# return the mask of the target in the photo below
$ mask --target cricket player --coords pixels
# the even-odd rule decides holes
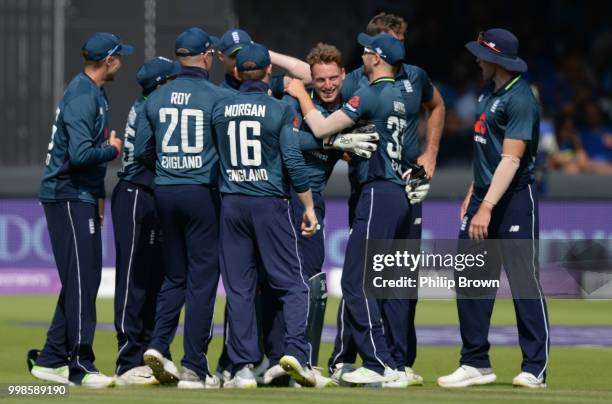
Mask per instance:
[[[312,237],[299,237],[299,245],[303,258],[303,270],[308,276],[311,290],[307,338],[313,347],[313,366],[317,364],[320,343],[327,297],[326,274],[321,271],[325,255],[324,238],[325,203],[322,193],[337,161],[343,156],[343,151],[354,153],[368,159],[376,148],[377,133],[359,134],[340,134],[329,139],[324,143],[319,138],[316,150],[302,150],[310,180],[317,217],[320,227],[319,231]],[[306,59],[310,66],[313,86],[310,95],[316,107],[325,117],[342,107],[341,90],[345,73],[340,51],[333,45],[320,43],[311,49]],[[264,346],[271,366],[264,375],[263,383],[268,385],[285,374],[281,366],[277,364],[283,349],[282,341],[279,337],[284,331],[282,312],[272,295],[264,291],[262,297],[265,310],[263,317]],[[300,223],[304,209],[296,194],[292,191],[292,202],[296,224]],[[289,103],[298,113],[301,121],[301,113],[298,102],[292,97],[286,96],[282,99]],[[317,387],[325,387],[331,379],[322,377],[315,369],[317,380]],[[363,142],[370,145],[367,150],[356,147],[352,149],[346,147],[354,142],[358,146]],[[301,137],[301,147],[308,142]],[[306,124],[302,124],[302,130],[309,130]]]
[[[259,276],[257,269],[261,265],[266,281],[282,301],[285,324],[285,352],[279,363],[296,382],[304,386],[315,386],[315,375],[310,367],[311,347],[305,340],[309,289],[302,265],[289,197],[289,181],[305,207],[301,228],[303,236],[313,236],[318,224],[307,174],[299,146],[299,139],[294,134],[296,114],[285,104],[268,95],[272,67],[268,50],[260,44],[251,44],[242,48],[236,57],[236,74],[242,82],[239,92],[219,103],[213,110],[213,122],[220,163],[222,200],[220,234],[221,271],[227,296],[227,311],[228,329],[225,343],[233,377],[224,384],[224,388],[255,388],[257,384],[252,368],[261,358],[255,311],[255,298]]]
[[[115,325],[118,343],[118,354],[115,371],[117,384],[157,384],[150,368],[143,363],[143,352],[149,344],[153,329],[157,296],[163,277],[163,265],[161,251],[161,230],[159,226],[153,193],[155,171],[134,158],[134,149],[137,117],[143,112],[145,100],[160,86],[180,72],[180,64],[163,57],[156,57],[146,61],[138,70],[136,77],[142,89],[142,94],[136,99],[129,113],[125,131],[122,166],[118,174],[120,179],[113,192],[111,203],[115,241],[116,256],[115,309]]]
[[[374,36],[359,34],[358,41],[364,48],[363,60],[364,70],[370,81],[370,86],[361,88],[337,111],[325,118],[315,108],[303,86],[295,79],[286,90],[299,100],[305,120],[316,136],[324,137],[355,124],[358,120],[366,120],[374,123],[380,136],[379,147],[370,160],[355,158],[362,188],[361,194],[347,248],[342,278],[342,287],[345,305],[357,348],[363,360],[363,367],[342,376],[343,381],[356,384],[383,383],[383,387],[405,387],[412,381],[406,371],[398,366],[388,347],[382,324],[379,303],[374,299],[367,299],[362,289],[364,257],[363,242],[369,238],[380,239],[406,238],[410,225],[410,200],[406,198],[404,173],[409,170],[405,162],[415,162],[420,150],[417,138],[407,136],[409,107],[402,93],[395,85],[395,77],[405,56],[402,42],[385,33]]]
[[[238,91],[241,84],[241,82],[234,69],[236,62],[236,56],[243,47],[254,42],[246,31],[239,29],[230,29],[223,34],[216,48],[219,61],[223,64],[225,71],[224,81],[219,86]],[[284,87],[293,77],[301,79],[306,83],[311,82],[310,72],[300,60],[292,57],[272,52],[270,52],[272,63],[288,72],[292,77],[282,75],[272,75],[269,85],[271,93],[275,98],[281,99],[284,95]]]
[[[168,358],[168,349],[184,302],[185,308],[184,354],[178,388],[219,388],[219,379],[209,373],[206,351],[212,335],[213,312],[219,275],[218,258],[218,234],[219,198],[217,189],[218,159],[212,140],[211,116],[214,103],[228,93],[208,81],[208,73],[213,61],[213,47],[215,39],[199,28],[189,28],[176,38],[175,53],[182,67],[176,79],[153,92],[146,101],[143,112],[138,121],[135,154],[136,158],[145,162],[155,161],[156,174],[154,195],[163,233],[164,279],[158,298],[154,332],[149,347],[144,354],[145,363],[151,367],[159,382],[177,382],[176,369]]]
[[[105,190],[104,181],[107,163],[121,155],[122,142],[113,131],[108,135],[108,103],[104,89],[105,84],[113,80],[121,65],[121,56],[131,54],[134,48],[122,43],[119,37],[113,33],[98,32],[88,38],[81,49],[85,63],[84,71],[71,80],[57,108],[39,194],[45,213],[52,247],[62,286],[54,316],[48,331],[45,345],[31,370],[33,376],[42,380],[79,385],[96,388],[114,386],[114,378],[101,374],[94,365],[95,356],[92,348],[96,322],[95,301],[101,278],[102,254],[100,227],[103,219]]]
[[[513,287],[513,279],[520,279],[521,287],[532,289],[528,298],[514,299],[520,345],[523,357],[522,370],[513,380],[513,385],[534,388],[545,387],[549,348],[549,330],[546,304],[539,280],[536,244],[539,232],[537,198],[533,185],[533,175],[539,136],[540,113],[538,104],[527,82],[520,74],[527,71],[527,65],[518,55],[519,41],[512,33],[504,29],[492,29],[480,33],[477,40],[467,43],[466,47],[477,59],[486,85],[479,99],[477,120],[474,126],[474,178],[462,206],[459,238],[478,240],[488,239],[515,240],[531,240],[529,251],[524,248],[511,248],[508,241],[501,241],[501,258],[514,295],[520,292]],[[460,367],[451,374],[437,379],[441,387],[463,387],[493,383],[497,379],[490,364],[488,334],[494,299],[457,298],[462,343]]]
[[[439,92],[431,82],[426,72],[418,66],[403,63],[395,76],[395,86],[399,88],[404,96],[408,111],[409,123],[406,136],[418,138],[417,128],[420,117],[421,108],[426,111],[426,142],[424,150],[420,152],[416,161],[408,162],[413,166],[423,166],[427,175],[427,179],[431,179],[434,173],[441,135],[444,124],[445,110],[444,102]],[[405,368],[410,385],[422,385],[422,378],[411,370],[416,358],[417,343],[414,322],[417,299],[406,300],[389,300],[381,302],[389,318],[406,318],[406,322],[389,324],[395,329],[386,330],[390,348],[399,368]],[[329,369],[333,379],[340,381],[343,373],[351,370],[356,356],[350,325],[345,322],[346,314],[346,305],[341,301],[338,316],[338,333],[329,363]],[[375,35],[386,33],[403,42],[407,25],[402,17],[392,14],[382,12],[373,17],[366,26],[367,35]],[[429,186],[428,181],[424,181],[415,187],[407,186],[406,191],[411,202],[410,209],[410,230],[405,238],[420,239],[422,222],[421,203],[428,193]],[[362,67],[347,74],[342,91],[344,100],[350,99],[360,87],[370,85]],[[349,226],[352,226],[356,205],[360,195],[357,165],[349,163],[349,181],[351,185],[351,195],[349,199]]]

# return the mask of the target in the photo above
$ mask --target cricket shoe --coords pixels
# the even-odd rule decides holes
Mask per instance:
[[[316,377],[312,369],[308,367],[303,367],[295,357],[289,355],[285,355],[280,359],[279,363],[282,367],[291,377],[294,380],[299,384],[304,387],[315,387],[316,383]]]
[[[117,386],[136,385],[153,385],[159,383],[153,374],[153,372],[149,366],[143,365],[145,366],[139,366],[128,370],[120,375],[116,375],[115,379]]]
[[[417,385],[422,386],[423,384],[423,378],[419,375],[415,373],[410,367],[405,367],[404,371],[398,371],[398,376],[397,380],[382,383],[382,388],[404,388]]]
[[[31,374],[37,379],[56,383],[65,384],[70,384],[69,377],[69,370],[68,366],[63,366],[55,368],[44,367],[40,366],[34,364],[31,369]]]
[[[512,384],[517,387],[538,388],[546,388],[547,386],[544,381],[543,377],[539,378],[532,374],[527,372],[522,372],[514,378]]]
[[[440,387],[449,388],[458,388],[467,387],[473,385],[483,385],[492,383],[496,380],[496,376],[493,372],[491,368],[477,368],[466,365],[462,365],[452,373],[438,378],[437,382]]]
[[[320,388],[335,387],[337,386],[334,381],[330,378],[323,376],[320,368],[313,367],[313,374],[314,372],[316,382],[314,387],[316,388]]]
[[[160,384],[176,384],[179,380],[179,376],[177,368],[171,360],[166,358],[158,351],[154,349],[147,349],[143,355],[145,364],[150,367],[153,373],[154,377],[158,380]]]
[[[217,389],[221,387],[221,382],[217,376],[207,376],[203,379],[195,372],[190,369],[183,367],[180,375],[180,379],[177,385],[178,389]]]
[[[115,387],[115,377],[110,377],[100,373],[87,373],[78,385],[89,388],[98,389],[110,387]]]
[[[215,374],[215,375],[220,381],[222,386],[231,379],[231,373],[230,371],[226,369],[222,370],[223,369],[218,368]]]
[[[352,384],[369,385],[373,387],[381,387],[376,384],[391,382],[398,380],[401,372],[390,368],[386,367],[382,375],[377,372],[364,367],[361,367],[353,371],[342,375],[342,380],[348,383]]]
[[[253,365],[246,365],[235,374],[234,377],[229,380],[223,384],[223,388],[229,388],[250,389],[257,388],[257,382],[253,372]]]
[[[281,386],[288,386],[290,377],[280,364],[276,364],[268,369],[266,371],[260,379],[262,385]]]
[[[339,363],[333,366],[333,371],[330,377],[333,383],[337,386],[350,386],[351,384],[343,381],[342,376],[347,373],[351,372],[355,370],[354,364],[350,363]]]

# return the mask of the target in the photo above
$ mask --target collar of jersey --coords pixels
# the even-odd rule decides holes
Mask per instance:
[[[240,88],[239,87],[240,92],[262,92],[266,93],[270,89],[269,88],[268,84],[262,81],[258,80],[247,80],[241,83]]]
[[[520,80],[522,76],[521,75],[517,75],[506,82],[499,90],[495,91],[494,90],[495,95],[499,95],[504,93],[508,91],[517,84]]]
[[[196,78],[201,79],[208,80],[209,76],[208,70],[207,70],[203,68],[190,66],[182,66],[180,71],[178,75],[178,77],[183,77]]]
[[[395,82],[395,78],[389,77],[380,77],[369,84],[373,85],[385,82]]]

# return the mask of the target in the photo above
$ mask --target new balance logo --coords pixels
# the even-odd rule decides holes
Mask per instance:
[[[520,228],[520,226],[518,225],[512,225],[509,230],[509,232],[519,232]]]

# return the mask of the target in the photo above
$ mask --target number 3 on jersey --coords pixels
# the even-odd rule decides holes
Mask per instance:
[[[248,139],[248,133],[250,129],[254,137],[259,137],[261,133],[261,124],[257,121],[239,121],[239,140],[236,139],[236,121],[229,122],[227,135],[229,136],[231,165],[235,167],[240,166],[260,166],[262,162],[261,159],[261,142],[257,139]],[[238,160],[238,142],[240,145],[240,163]]]
[[[387,121],[387,129],[392,132],[392,141],[388,142],[387,147],[387,153],[391,159],[401,159],[403,144],[403,138],[407,124],[406,120],[395,116],[390,116]]]
[[[180,122],[181,152],[191,154],[197,154],[202,152],[204,147],[203,143],[204,121],[204,115],[202,110],[186,108],[180,111]],[[169,145],[170,141],[179,121],[179,110],[176,108],[161,108],[159,111],[159,119],[160,123],[166,123],[169,116],[170,120],[162,141],[162,153],[179,153],[179,145]],[[195,121],[194,131],[195,135],[195,145],[189,145],[189,119],[194,117]]]

